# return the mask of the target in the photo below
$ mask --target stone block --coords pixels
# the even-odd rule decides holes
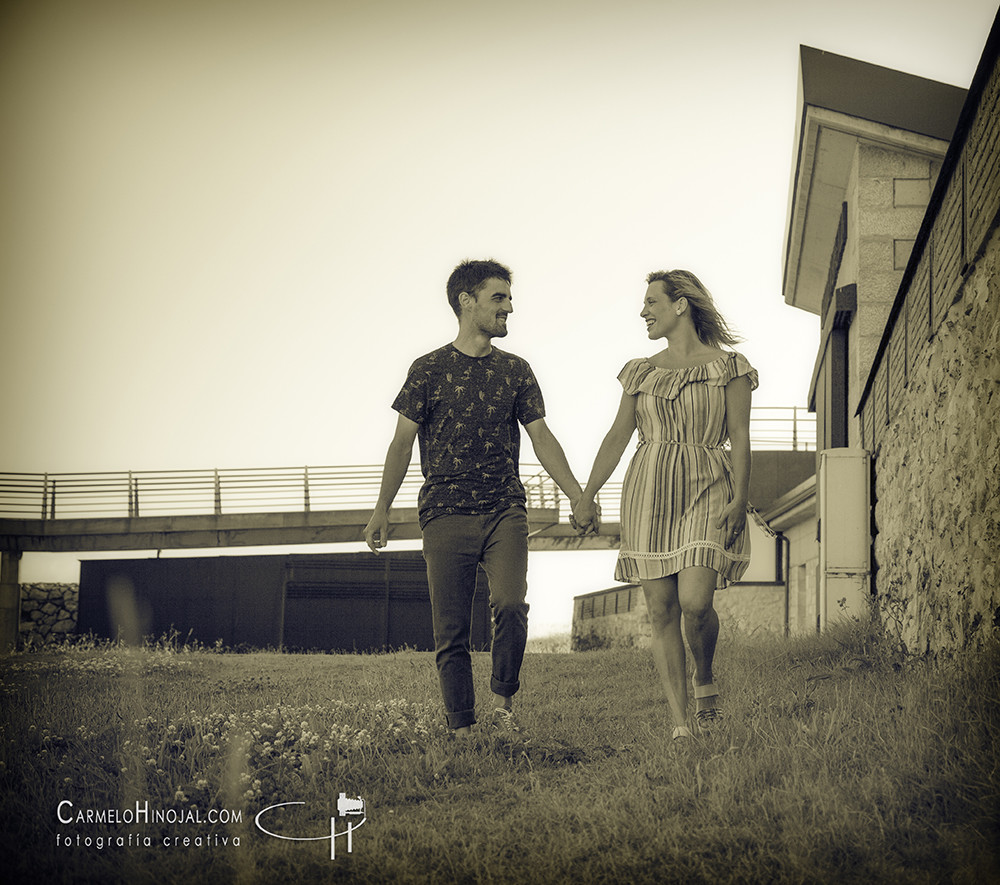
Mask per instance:
[[[890,177],[875,179],[865,179],[860,183],[858,191],[858,207],[862,210],[891,210],[894,205],[894,193],[893,182],[894,180]]]
[[[858,232],[862,238],[882,236],[891,237],[915,237],[922,221],[925,209],[921,208],[890,208],[885,210],[864,212],[859,215]]]
[[[893,262],[892,241],[891,237],[879,236],[881,237],[866,236],[858,240],[858,254],[859,265],[865,269],[865,273],[869,274],[881,268],[892,268]]]
[[[915,179],[928,178],[930,174],[930,159],[907,152],[902,152],[870,144],[862,143],[859,147],[857,158],[858,169],[860,178],[875,178],[882,177]]]
[[[909,179],[898,178],[893,180],[893,205],[897,207],[919,207],[924,211],[929,202],[931,190],[931,178]]]
[[[894,269],[903,271],[906,267],[915,242],[913,239],[898,239],[893,241],[894,257]]]

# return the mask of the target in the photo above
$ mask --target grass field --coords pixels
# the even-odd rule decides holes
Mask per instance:
[[[999,880],[1000,655],[996,646],[949,662],[901,658],[865,630],[855,626],[799,641],[723,633],[717,671],[728,714],[722,726],[684,746],[674,745],[648,650],[610,649],[579,653],[528,652],[518,702],[527,740],[483,734],[458,744],[444,730],[432,654],[410,651],[379,655],[225,654],[162,642],[139,649],[81,643],[74,647],[19,654],[0,662],[0,794],[5,882],[200,883],[328,882],[635,883],[655,882],[986,883]],[[340,794],[365,802],[365,818],[337,812]],[[488,685],[489,657],[477,654],[474,663],[480,692]],[[292,801],[264,813],[260,823],[277,835],[318,838],[299,842],[267,835],[254,824],[258,811]],[[331,860],[330,818],[338,831]]]

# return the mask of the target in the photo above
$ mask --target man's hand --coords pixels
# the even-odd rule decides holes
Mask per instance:
[[[389,524],[387,509],[376,508],[364,530],[364,540],[373,553],[377,554],[387,545]]]
[[[725,528],[725,544],[726,550],[730,548],[744,529],[746,521],[746,511],[747,505],[745,501],[733,500],[726,507],[716,525],[720,529]]]
[[[591,533],[598,535],[600,528],[600,508],[593,500],[580,497],[572,508],[571,523],[580,535],[585,535]]]

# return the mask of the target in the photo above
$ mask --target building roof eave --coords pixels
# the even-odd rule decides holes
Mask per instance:
[[[796,163],[791,176],[783,260],[783,298],[790,305],[819,315],[830,264],[830,257],[857,143],[863,140],[913,152],[943,158],[965,96],[963,89],[802,46],[800,50],[798,97],[799,104]]]
[[[784,531],[806,519],[813,518],[815,514],[816,482],[816,475],[814,474],[777,500],[765,511],[761,515],[762,519],[775,531]]]

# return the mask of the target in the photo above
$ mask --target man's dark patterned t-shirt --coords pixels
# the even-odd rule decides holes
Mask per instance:
[[[436,516],[451,514],[480,514],[497,512],[515,504],[525,505],[525,493],[518,474],[520,435],[519,422],[526,425],[545,416],[542,394],[528,362],[494,347],[489,355],[481,358],[469,357],[450,344],[418,358],[410,368],[407,379],[391,407],[419,425],[418,438],[424,484],[418,498],[420,527]]]

